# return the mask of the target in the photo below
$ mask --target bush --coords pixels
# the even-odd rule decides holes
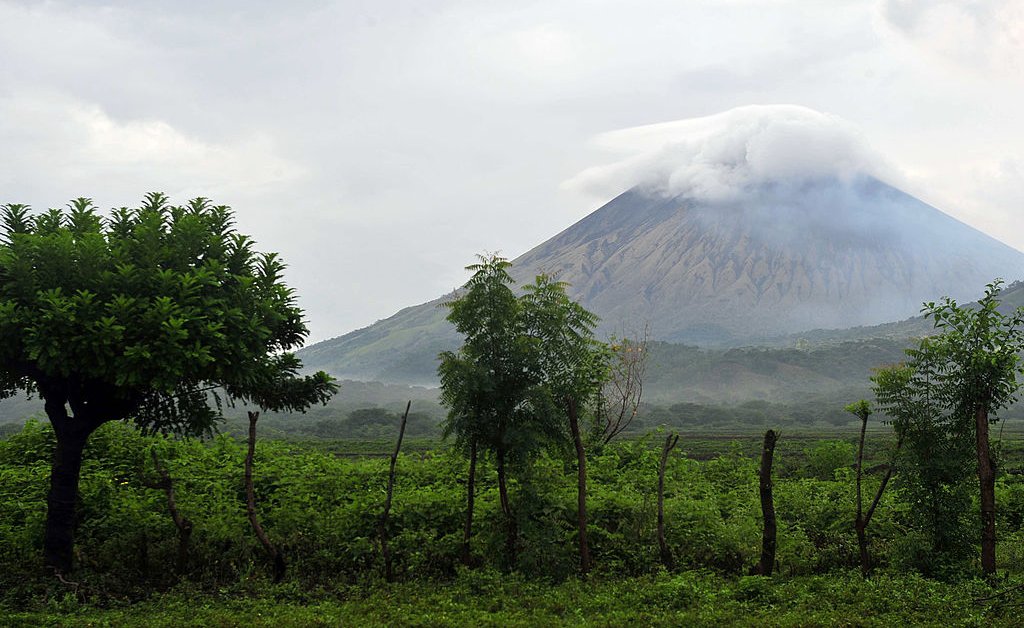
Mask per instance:
[[[186,584],[199,591],[260,590],[269,571],[267,558],[247,522],[242,478],[244,445],[225,435],[204,442],[145,436],[124,424],[108,424],[95,434],[82,474],[77,579],[92,598],[133,600]],[[260,521],[289,560],[288,584],[298,591],[337,590],[379,580],[381,571],[377,532],[388,468],[387,459],[339,457],[305,445],[270,440],[258,443],[254,481]],[[458,560],[464,518],[466,461],[454,451],[436,450],[400,456],[389,532],[396,576],[405,581],[481,580],[473,587],[503,571],[505,534],[492,460],[479,462],[473,549],[482,574],[463,575]],[[726,578],[742,575],[758,560],[761,530],[756,458],[738,446],[704,463],[674,455],[667,466],[665,500],[666,537],[679,570],[702,569]],[[655,537],[657,471],[660,451],[649,438],[608,445],[590,458],[590,534],[596,577],[612,578],[663,573]],[[65,589],[39,569],[49,467],[54,442],[49,426],[32,422],[0,444],[0,604],[21,607],[63,597]],[[854,501],[851,471],[838,467],[826,478],[777,478],[775,492],[779,529],[777,558],[782,575],[817,574],[857,565],[856,543],[852,528]],[[577,571],[575,474],[571,465],[553,454],[544,454],[510,483],[519,532],[518,578],[547,582],[569,581]],[[916,569],[951,579],[963,574],[961,561],[940,562],[930,550],[931,536],[909,525],[911,505],[898,490],[887,493],[870,528],[871,552],[885,568]],[[1015,567],[1022,562],[1024,485],[1011,476],[999,481],[1000,566]],[[183,580],[173,573],[178,541],[163,492],[146,486],[154,471],[148,454],[154,449],[174,479],[179,511],[194,522],[189,570]],[[648,595],[661,606],[686,609],[698,593],[686,574],[665,576]],[[741,580],[734,592],[741,602],[767,603],[761,579]],[[880,478],[868,476],[864,492],[870,495]],[[819,450],[840,451],[830,443]],[[962,549],[974,552],[969,540]]]

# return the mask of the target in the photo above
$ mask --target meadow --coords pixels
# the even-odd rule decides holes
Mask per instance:
[[[480,461],[470,566],[459,559],[466,494],[466,458],[442,442],[422,439],[397,459],[394,498],[387,529],[394,566],[393,582],[385,580],[378,533],[388,474],[387,441],[259,441],[253,466],[259,520],[288,563],[283,581],[273,583],[271,562],[247,520],[243,479],[244,443],[227,434],[204,441],[145,435],[125,424],[106,424],[91,438],[82,471],[80,512],[76,533],[77,570],[60,581],[41,567],[47,481],[55,441],[48,425],[32,421],[0,442],[0,613],[8,625],[546,625],[714,625],[1019,625],[1024,577],[1024,441],[1014,432],[1003,433],[997,489],[999,582],[979,580],[973,541],[964,556],[935,557],[899,484],[883,495],[869,533],[874,570],[868,578],[860,574],[855,533],[854,432],[784,431],[777,447],[774,494],[779,526],[775,576],[749,576],[761,550],[757,433],[684,434],[666,464],[665,535],[675,563],[666,569],[656,543],[657,478],[664,432],[618,440],[588,454],[590,531],[594,570],[580,579],[575,542],[575,474],[570,456],[551,450],[513,469],[511,491],[518,532],[514,561],[505,552],[504,522],[491,462]],[[153,453],[172,477],[177,509],[194,524],[186,562],[179,568],[179,537],[163,490],[154,487]],[[891,437],[880,431],[868,434],[866,487],[871,495],[892,447]]]

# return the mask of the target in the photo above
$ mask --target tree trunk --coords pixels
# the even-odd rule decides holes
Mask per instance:
[[[665,538],[664,529],[664,486],[668,455],[678,442],[679,435],[670,433],[666,438],[663,448],[659,467],[657,497],[657,538],[659,546],[660,557],[665,568],[671,572],[674,568],[674,560]]]
[[[586,455],[579,425],[578,409],[575,399],[569,399],[568,404],[568,415],[570,427],[576,453],[577,462],[578,497],[577,516],[578,538],[580,558],[580,567],[582,575],[586,576],[591,567],[591,562],[587,534],[587,526],[588,520],[586,507],[587,487]]]
[[[771,474],[774,450],[777,440],[777,434],[772,430],[767,430],[765,434],[760,467],[760,499],[763,518],[762,550],[760,560],[754,572],[760,575],[771,576],[775,560],[777,527],[773,499],[773,488]]]
[[[865,576],[869,575],[871,570],[870,560],[870,556],[868,552],[868,544],[866,534],[866,524],[859,516],[855,522],[855,529],[858,541],[859,555],[862,573]]]
[[[73,565],[73,539],[75,523],[75,515],[83,451],[89,437],[101,423],[84,417],[69,417],[63,401],[46,398],[45,409],[55,433],[57,443],[51,468],[50,487],[47,500],[47,514],[43,547],[45,564],[61,573],[69,573]]]
[[[401,420],[399,433],[394,452],[391,456],[385,503],[379,525],[379,533],[382,553],[385,565],[385,578],[387,582],[393,582],[393,573],[391,556],[388,543],[388,535],[387,528],[390,510],[392,502],[394,485],[396,476],[396,465],[406,426],[411,403],[410,399]]]
[[[862,510],[863,501],[862,496],[862,473],[864,432],[866,428],[866,418],[864,418],[864,427],[862,427],[860,445],[857,458],[857,482],[856,486],[857,494],[857,510],[855,522],[855,529],[858,540],[859,554],[862,572],[866,577],[871,571],[871,564],[866,531],[883,494],[892,476],[898,454],[903,442],[903,433],[899,434],[892,458],[875,494],[872,502],[865,513]]]
[[[497,468],[500,504],[506,519],[507,528],[506,549],[507,558],[510,566],[514,566],[516,562],[516,525],[511,507],[507,488],[506,453],[503,445],[499,445],[497,452]]]
[[[179,540],[176,570],[177,575],[183,575],[187,572],[189,553],[190,540],[193,529],[193,523],[187,518],[181,516],[177,508],[172,478],[167,470],[160,462],[155,449],[150,449],[151,457],[159,477],[158,481],[147,483],[152,488],[162,489],[165,493],[171,517],[178,531]]]
[[[255,450],[256,432],[256,424],[260,413],[249,411],[248,416],[249,420],[248,449],[245,461],[245,472],[244,479],[247,501],[247,513],[252,527],[257,537],[274,562],[274,572],[273,579],[276,584],[283,579],[286,569],[286,565],[283,555],[269,539],[257,518],[252,470]]]
[[[989,429],[988,412],[986,404],[980,404],[976,409],[975,415],[976,425],[977,473],[980,485],[980,504],[982,529],[981,560],[983,573],[987,576],[995,575],[996,569],[995,495],[995,471],[989,444]]]
[[[470,566],[472,561],[470,544],[471,538],[475,496],[475,482],[477,455],[477,444],[475,439],[471,442],[470,459],[467,484],[467,507],[463,541],[461,552],[461,562],[466,566]]]

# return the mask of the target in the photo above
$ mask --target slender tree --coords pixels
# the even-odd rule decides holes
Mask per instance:
[[[642,332],[633,337],[612,338],[609,342],[609,371],[598,398],[594,428],[595,435],[594,442],[600,445],[605,445],[628,428],[637,416],[643,396],[643,388],[649,350],[649,328],[645,326]]]
[[[934,320],[936,327],[942,331],[932,346],[940,358],[942,367],[939,373],[940,397],[960,423],[973,426],[980,500],[981,524],[981,560],[983,572],[992,576],[996,571],[995,490],[995,464],[991,452],[989,426],[997,412],[1015,400],[1019,386],[1017,375],[1022,372],[1020,354],[1024,349],[1024,307],[1009,315],[998,310],[1002,281],[997,280],[987,286],[985,294],[975,307],[962,307],[948,297],[937,303],[926,303],[923,312]]]
[[[155,448],[150,448],[151,460],[158,475],[158,480],[144,480],[145,485],[151,488],[163,490],[167,500],[169,513],[175,526],[178,531],[179,541],[176,571],[178,575],[184,575],[187,571],[188,566],[190,541],[194,526],[191,520],[181,515],[178,509],[172,479],[168,471],[161,463]]]
[[[486,398],[484,394],[485,371],[465,356],[463,350],[457,352],[445,352],[441,354],[438,370],[441,384],[441,404],[448,408],[447,418],[443,425],[443,437],[448,438],[454,436],[456,445],[466,452],[469,457],[467,480],[466,509],[463,538],[460,553],[460,561],[468,567],[472,562],[471,542],[475,499],[476,468],[479,450],[478,443],[485,440],[485,426],[482,419]]]
[[[287,569],[286,561],[282,552],[270,539],[259,521],[256,508],[253,472],[257,431],[258,412],[248,411],[249,424],[247,446],[247,453],[244,464],[244,484],[246,495],[246,503],[247,515],[251,526],[258,539],[273,562],[273,581],[278,584],[283,578]]]
[[[119,208],[103,218],[86,197],[36,215],[25,205],[10,204],[0,207],[0,397],[26,390],[40,395],[58,441],[52,468],[44,542],[44,559],[60,573],[72,568],[74,515],[83,450],[90,435],[106,421],[132,420],[147,431],[187,434],[208,433],[221,416],[219,392],[270,410],[301,410],[328,399],[337,389],[327,374],[299,377],[300,363],[291,352],[308,335],[293,293],[280,279],[284,266],[274,254],[255,253],[252,240],[234,230],[231,210],[199,198],[184,206],[171,206],[164,195],[153,193],[136,209]]]
[[[390,458],[389,471],[385,502],[378,526],[378,532],[385,569],[385,579],[389,582],[393,581],[392,559],[389,546],[388,525],[393,496],[394,486],[396,478],[396,469],[397,461],[400,451],[411,406],[410,399],[400,421],[399,432],[394,451]]]
[[[894,460],[896,482],[906,500],[912,505],[907,514],[910,524],[925,534],[929,545],[918,566],[927,573],[940,573],[950,565],[967,558],[971,541],[966,525],[966,516],[971,506],[969,479],[971,475],[972,435],[969,427],[956,419],[941,402],[939,389],[942,361],[933,347],[934,338],[925,338],[914,348],[907,350],[908,360],[904,363],[877,369],[871,379],[877,407],[888,416],[902,446],[900,453]]]
[[[664,528],[664,488],[666,471],[669,455],[676,446],[679,439],[679,433],[669,433],[666,437],[662,450],[659,467],[657,494],[657,535],[660,556],[663,564],[670,571],[674,569],[674,559],[665,537]]]
[[[558,408],[565,417],[576,458],[577,470],[577,525],[581,573],[589,573],[591,562],[587,533],[587,480],[586,455],[581,426],[581,413],[596,402],[608,377],[609,356],[607,346],[593,338],[596,316],[568,297],[565,290],[567,284],[554,280],[550,275],[542,274],[537,276],[534,283],[526,286],[526,293],[522,298],[522,310],[526,331],[533,342],[532,365],[536,370],[539,385],[550,403],[539,404],[546,415],[550,407]]]
[[[860,419],[861,425],[855,469],[856,503],[855,528],[857,536],[862,573],[867,576],[871,570],[871,565],[866,532],[876,509],[892,476],[894,463],[888,464],[884,475],[866,512],[863,508],[863,493],[862,489],[864,448],[867,424],[872,412],[870,404],[865,399],[846,406],[846,411],[852,413]],[[902,446],[903,438],[900,430],[893,456],[897,456]]]
[[[530,393],[534,375],[528,367],[529,344],[523,332],[519,301],[510,286],[514,282],[508,273],[509,262],[497,255],[479,256],[480,263],[466,267],[474,274],[457,296],[446,304],[450,311],[447,318],[465,338],[458,351],[440,353],[439,373],[442,387],[441,401],[449,410],[444,427],[445,434],[455,436],[456,444],[470,452],[471,458],[467,497],[466,535],[464,539],[464,557],[468,558],[468,535],[472,524],[473,485],[476,457],[482,447],[494,454],[497,468],[500,506],[506,521],[506,550],[510,563],[515,561],[517,530],[508,489],[509,461],[523,454],[530,441],[525,435],[529,432],[523,405]]]

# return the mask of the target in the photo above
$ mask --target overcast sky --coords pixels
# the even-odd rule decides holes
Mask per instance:
[[[333,2],[208,2],[0,2],[0,202],[26,202],[41,210],[86,195],[103,207],[133,205],[149,190],[166,191],[177,202],[201,195],[236,208],[240,230],[256,237],[260,249],[281,251],[309,320],[312,341],[339,335],[456,288],[476,252],[497,251],[514,258],[599,207],[628,182],[616,164],[653,131],[695,129],[699,121],[614,133],[610,131],[687,119],[730,120],[714,114],[749,105],[799,105],[843,128],[840,144],[876,155],[899,186],[1018,249],[1024,247],[1024,3],[1017,0],[760,1],[634,0],[627,2],[374,0]]]

